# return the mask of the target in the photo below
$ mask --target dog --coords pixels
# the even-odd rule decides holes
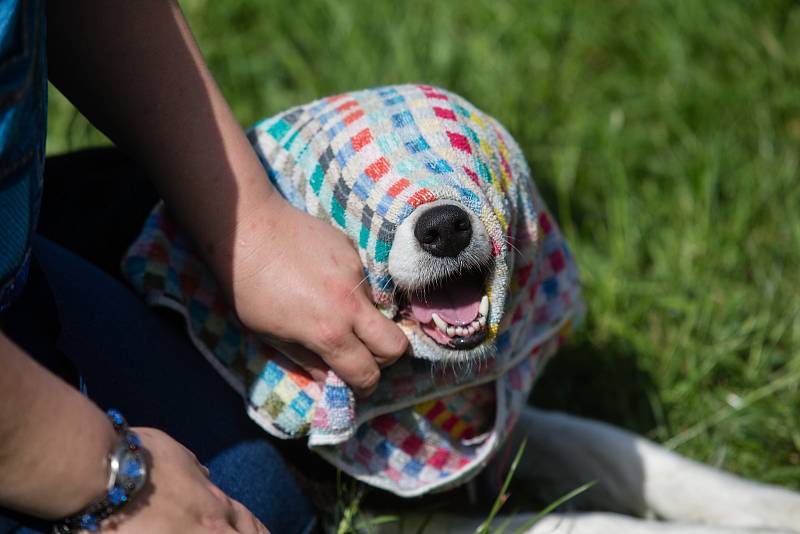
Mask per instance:
[[[454,93],[429,85],[404,85],[371,89],[324,98],[259,122],[248,135],[273,184],[292,204],[346,232],[359,252],[376,306],[399,325],[410,340],[410,355],[384,371],[375,395],[357,402],[348,387],[331,372],[323,386],[311,382],[301,369],[238,322],[188,240],[174,227],[162,205],[156,207],[123,263],[126,276],[151,304],[169,307],[184,315],[192,340],[211,363],[247,399],[250,416],[275,437],[307,440],[309,447],[337,467],[368,484],[409,498],[462,485],[487,467],[505,442],[514,446],[526,437],[529,447],[515,478],[555,496],[594,479],[597,483],[580,501],[594,511],[549,515],[533,532],[741,532],[746,528],[790,532],[800,529],[800,496],[789,491],[748,482],[678,456],[626,431],[564,414],[540,411],[526,405],[527,396],[540,372],[584,314],[577,274],[571,253],[535,187],[520,148],[500,123]],[[473,531],[479,521],[444,515],[433,518],[432,531]],[[512,519],[522,525],[530,517],[522,514]]]

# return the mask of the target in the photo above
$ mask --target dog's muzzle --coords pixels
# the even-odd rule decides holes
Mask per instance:
[[[476,215],[454,201],[437,201],[420,207],[398,227],[389,258],[389,271],[399,291],[397,298],[401,321],[415,324],[434,344],[434,349],[468,351],[481,345],[487,337],[487,319],[490,305],[486,284],[487,275],[492,266],[491,242],[483,225]]]

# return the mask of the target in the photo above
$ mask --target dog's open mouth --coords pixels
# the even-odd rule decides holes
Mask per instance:
[[[474,270],[452,278],[435,282],[407,293],[401,307],[401,315],[403,319],[417,322],[424,333],[441,346],[458,350],[469,350],[481,344],[486,337],[486,327],[490,301],[485,293],[485,275],[480,271]]]

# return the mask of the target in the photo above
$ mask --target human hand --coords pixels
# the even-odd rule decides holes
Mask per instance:
[[[361,396],[374,392],[380,376],[379,368],[391,364],[405,352],[408,342],[401,330],[377,310],[370,299],[360,259],[347,236],[329,225],[293,207],[273,194],[270,203],[238,226],[233,257],[232,297],[238,317],[248,328],[266,335],[270,341],[308,371],[316,381],[322,381],[329,367]]]
[[[380,375],[379,366],[391,363],[405,351],[407,341],[401,331],[374,308],[361,285],[362,270],[359,258],[344,234],[288,205],[270,186],[264,169],[206,66],[176,1],[169,2],[123,3],[93,2],[79,7],[51,1],[48,6],[48,37],[54,44],[48,58],[55,83],[86,114],[148,170],[177,223],[186,230],[228,294],[245,326],[272,338],[280,348],[319,379],[328,366],[362,395],[374,390]],[[107,58],[115,54],[127,60],[110,66]],[[131,73],[135,73],[137,84],[130,84]],[[83,38],[75,40],[76,28]]]
[[[117,534],[139,534],[143,532],[155,534],[269,534],[267,528],[240,503],[230,498],[209,480],[207,469],[200,464],[193,453],[164,433],[153,428],[134,428],[149,456],[149,476],[146,486],[121,511],[112,515],[101,524],[103,533],[106,529]]]

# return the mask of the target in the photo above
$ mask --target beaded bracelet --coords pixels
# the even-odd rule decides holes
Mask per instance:
[[[109,475],[106,492],[96,501],[80,512],[56,523],[53,528],[53,534],[73,534],[82,530],[97,531],[101,522],[124,506],[145,485],[147,478],[147,469],[141,442],[137,434],[130,430],[124,417],[117,410],[109,410],[107,414],[114,428],[121,440],[108,456]]]

